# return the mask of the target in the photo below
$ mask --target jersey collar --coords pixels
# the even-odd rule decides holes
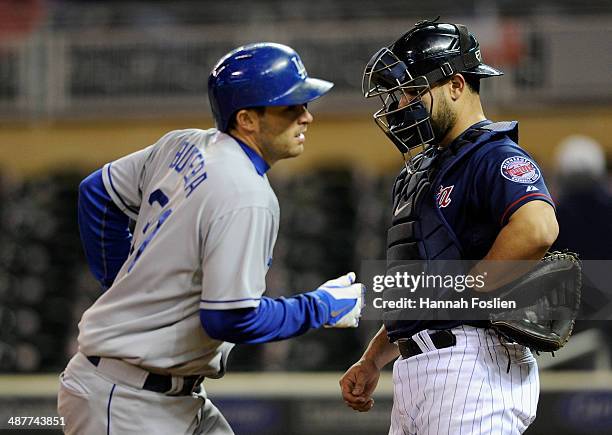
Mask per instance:
[[[238,143],[249,159],[250,159],[259,175],[262,176],[271,168],[260,155],[256,153],[253,149],[240,140],[233,136],[232,136]]]
[[[456,138],[455,141],[459,140],[460,139],[464,136],[471,130],[482,127],[484,126],[492,123],[493,122],[485,118],[485,120],[477,122],[469,127]]]
[[[463,145],[464,143],[462,139],[466,136],[467,133],[474,129],[479,128],[492,123],[492,121],[485,119],[474,124],[469,127],[465,130],[456,138],[453,141],[446,149],[450,150],[450,152],[454,154],[458,152],[459,147]]]

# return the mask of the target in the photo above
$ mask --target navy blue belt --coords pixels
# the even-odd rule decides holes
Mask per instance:
[[[163,394],[169,393],[172,389],[172,376],[148,373],[142,389]],[[183,388],[178,392],[174,392],[167,395],[180,396],[191,395],[194,391],[195,393],[205,377],[203,376],[192,375],[194,376],[186,376],[182,377],[183,381]],[[97,367],[102,357],[94,356],[87,356],[87,358],[93,365]]]

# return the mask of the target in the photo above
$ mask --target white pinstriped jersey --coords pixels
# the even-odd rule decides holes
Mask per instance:
[[[169,132],[153,145],[106,165],[103,169],[104,184],[114,203],[136,222],[130,254],[120,270],[113,284],[84,314],[79,324],[79,350],[86,355],[119,358],[154,372],[177,375],[202,374],[210,377],[222,374],[224,359],[233,345],[212,339],[207,336],[200,323],[199,308],[225,309],[255,307],[265,289],[265,277],[270,263],[279,225],[279,204],[265,174],[260,173],[235,139],[214,129],[205,130],[189,129]]]

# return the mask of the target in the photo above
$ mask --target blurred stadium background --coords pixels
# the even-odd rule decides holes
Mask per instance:
[[[311,105],[316,121],[309,131],[304,156],[278,164],[269,174],[281,202],[281,228],[269,280],[269,294],[279,296],[313,288],[330,277],[358,268],[361,260],[383,258],[391,184],[402,158],[370,119],[374,107],[361,98],[361,71],[372,53],[393,40],[420,18],[441,18],[464,23],[479,37],[485,60],[507,72],[502,78],[485,80],[481,92],[489,118],[521,120],[521,143],[541,164],[558,203],[562,234],[557,247],[577,249],[585,259],[612,260],[612,201],[609,171],[612,153],[612,101],[611,70],[612,5],[609,0],[426,0],[373,2],[365,0],[88,1],[0,0],[0,429],[8,428],[8,416],[54,416],[58,374],[75,350],[76,325],[82,313],[101,292],[86,268],[76,226],[77,185],[85,175],[108,161],[149,145],[171,128],[212,127],[206,92],[206,78],[215,61],[230,49],[244,43],[262,40],[288,43],[299,51],[310,73],[336,82],[336,88],[328,97]],[[211,396],[240,434],[381,434],[387,431],[391,402],[390,374],[381,381],[375,409],[367,414],[354,414],[341,402],[336,380],[358,357],[378,324],[365,321],[357,331],[320,331],[290,341],[260,346],[240,346],[230,358],[229,374],[221,381],[205,381]],[[610,323],[581,322],[574,340],[555,358],[540,356],[542,390],[539,415],[529,434],[581,434],[612,433],[612,388]]]

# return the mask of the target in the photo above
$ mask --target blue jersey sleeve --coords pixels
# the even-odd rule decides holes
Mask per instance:
[[[287,298],[274,299],[266,297],[262,297],[257,308],[250,308],[223,310],[201,309],[200,314],[201,323],[204,329],[211,338],[234,343],[261,343],[280,340],[300,335],[312,328],[318,328],[328,321],[330,309],[325,300],[316,291]]]
[[[102,179],[102,170],[98,170],[82,181],[79,187],[78,220],[81,240],[91,272],[102,285],[104,289],[110,287],[129,253],[132,236],[129,230],[129,218],[115,204],[104,187]]]
[[[506,225],[511,215],[523,205],[530,201],[541,200],[555,206],[547,187],[541,170],[535,161],[523,149],[513,144],[502,144],[488,150],[476,165],[474,181],[475,185],[475,195],[474,199],[479,208],[487,210],[493,220],[501,226]]]
[[[200,317],[201,325],[211,338],[234,343],[261,343],[286,339],[303,334],[310,329],[318,328],[324,325],[332,325],[353,309],[357,301],[353,299],[337,299],[328,291],[335,286],[324,287],[288,298],[283,297],[274,299],[266,297],[260,298],[258,306],[253,308],[223,309],[200,309]]]

